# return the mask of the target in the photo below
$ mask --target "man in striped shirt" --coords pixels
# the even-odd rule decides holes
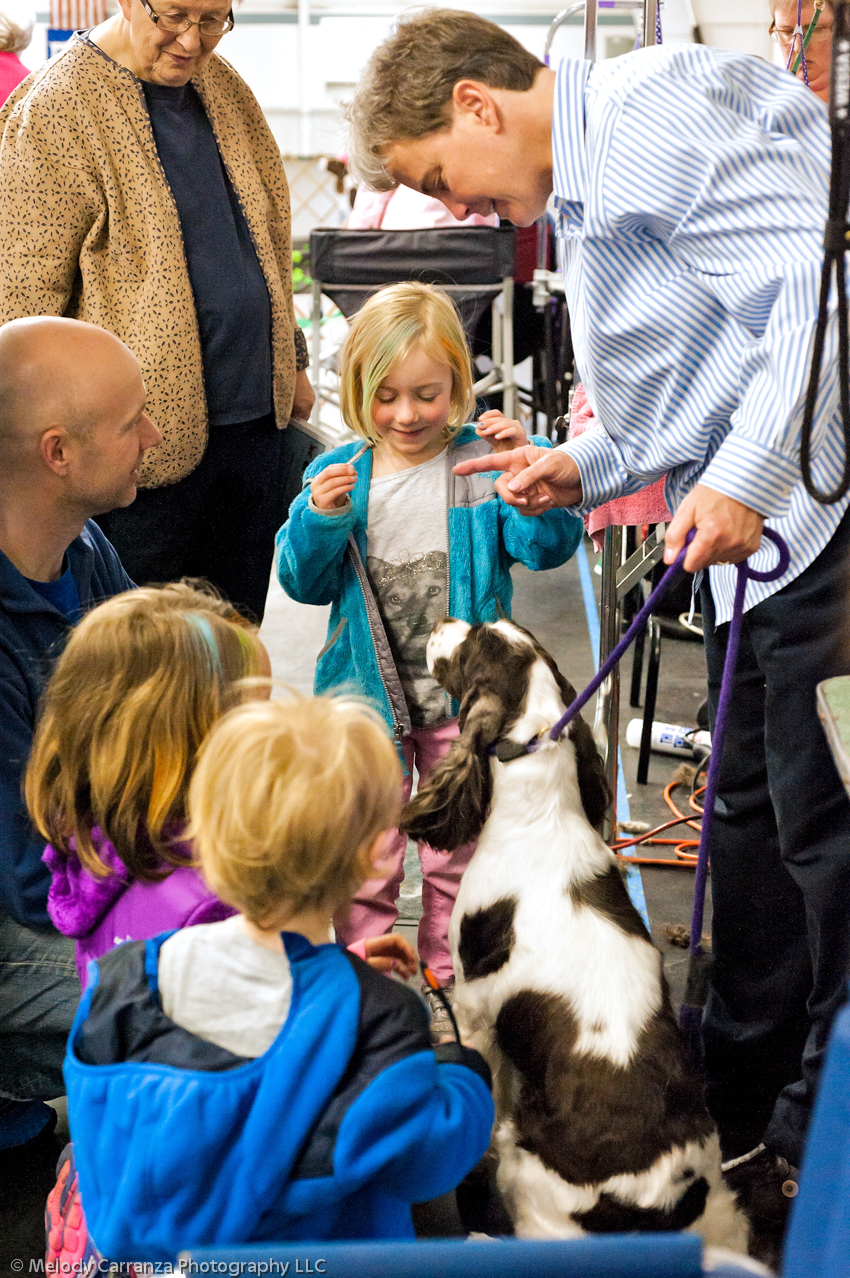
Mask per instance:
[[[685,566],[692,572],[712,567],[702,587],[711,701],[716,705],[734,589],[734,563],[752,554],[763,569],[773,557],[758,547],[765,518],[791,546],[791,566],[776,583],[751,583],[712,848],[715,968],[705,1027],[712,1104],[728,1160],[767,1142],[755,1162],[770,1174],[778,1156],[798,1165],[814,1089],[832,1018],[844,998],[850,953],[850,807],[816,718],[815,684],[827,676],[850,671],[843,630],[850,531],[848,499],[824,508],[807,497],[799,476],[799,438],[818,297],[830,164],[830,141],[825,107],[789,74],[756,59],[694,45],[647,49],[598,65],[567,59],[555,74],[497,27],[469,13],[435,10],[404,19],[372,57],[349,110],[352,164],[378,190],[402,183],[441,199],[458,218],[494,211],[522,226],[541,215],[552,195],[579,371],[600,428],[548,453],[530,446],[461,469],[503,469],[497,486],[506,500],[534,516],[554,504],[590,509],[666,475],[666,496],[672,511],[665,558],[670,563],[695,527]],[[834,488],[842,469],[835,323],[830,328],[813,440],[814,477],[819,489]]]

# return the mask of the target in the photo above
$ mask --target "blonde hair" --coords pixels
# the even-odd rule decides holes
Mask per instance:
[[[20,53],[28,47],[32,39],[33,25],[32,20],[22,26],[7,13],[0,9],[0,52]]]
[[[253,630],[230,605],[202,583],[185,581],[163,587],[138,589],[115,596],[89,612],[74,630],[47,686],[26,776],[25,798],[35,826],[58,852],[69,856],[73,837],[80,862],[96,877],[110,873],[95,850],[91,831],[99,826],[133,877],[157,882],[186,860],[171,845],[185,817],[189,781],[201,743],[212,725],[239,695],[237,681],[258,674],[258,652]]]
[[[382,381],[418,346],[429,358],[450,367],[452,375],[451,410],[447,430],[449,436],[457,433],[468,419],[474,403],[471,361],[464,331],[458,312],[448,295],[436,286],[414,282],[386,286],[370,298],[352,320],[343,349],[340,388],[341,413],[346,424],[360,436],[373,444],[379,441],[371,416],[372,403]]]
[[[385,151],[395,143],[419,138],[451,127],[453,90],[456,83],[466,78],[496,88],[520,91],[530,90],[543,64],[504,29],[474,13],[448,9],[427,9],[403,14],[397,19],[395,29],[370,57],[351,101],[347,106],[349,167],[359,181],[377,190],[392,190],[399,184],[385,167]]]
[[[219,898],[241,910],[256,926],[266,926],[285,909],[292,915],[310,907],[335,909],[350,900],[359,886],[375,873],[369,853],[378,835],[397,821],[401,802],[401,773],[396,752],[377,713],[352,700],[319,697],[245,703],[227,713],[210,733],[203,746],[189,792],[189,830],[206,882]]]

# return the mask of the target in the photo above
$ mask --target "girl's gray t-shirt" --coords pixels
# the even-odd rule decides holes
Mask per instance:
[[[435,623],[449,614],[448,539],[448,452],[444,449],[436,458],[403,471],[371,478],[367,525],[367,565],[370,579],[379,603],[414,727],[430,726],[451,717],[450,697],[428,673],[425,656],[426,644]]]

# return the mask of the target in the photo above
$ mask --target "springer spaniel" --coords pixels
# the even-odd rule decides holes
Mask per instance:
[[[717,1134],[674,1016],[659,954],[626,890],[614,857],[597,832],[608,803],[607,785],[589,726],[578,716],[557,743],[547,735],[576,693],[531,634],[507,620],[475,626],[448,617],[433,629],[426,655],[433,676],[460,702],[460,735],[403,812],[401,825],[414,838],[451,850],[477,837],[477,849],[464,875],[451,921],[449,937],[456,976],[453,1004],[464,1040],[484,1054],[493,1072],[497,1119],[494,1135],[498,1185],[518,1235],[529,1238],[567,1238],[596,1232],[692,1229],[712,1244],[746,1253],[747,1221],[722,1178]],[[528,754],[523,747],[535,737],[540,747]]]

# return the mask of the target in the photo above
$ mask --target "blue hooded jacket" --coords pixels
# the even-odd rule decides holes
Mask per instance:
[[[488,1066],[477,1052],[454,1043],[431,1047],[427,1011],[417,995],[334,944],[315,947],[297,933],[282,934],[294,981],[289,1014],[272,1046],[256,1060],[240,1057],[174,1024],[161,1009],[157,983],[159,949],[171,932],[147,941],[127,942],[91,963],[88,988],[72,1028],[64,1070],[79,1185],[90,1238],[110,1261],[173,1261],[184,1247],[252,1242],[413,1237],[410,1204],[435,1197],[454,1188],[487,1150],[494,1115]]]
[[[71,628],[68,618],[37,592],[5,555],[0,552],[0,911],[25,926],[54,930],[45,908],[51,875],[41,860],[46,841],[33,829],[22,796],[21,783],[31,748],[39,697]],[[133,586],[111,544],[93,521],[89,521],[67,550],[67,561],[77,587],[82,612]]]
[[[349,505],[339,514],[326,514],[309,507],[309,482],[327,466],[350,461],[363,446],[352,442],[318,458],[305,472],[305,487],[292,504],[288,521],[278,533],[276,563],[280,583],[291,598],[310,605],[333,604],[327,640],[317,662],[314,687],[316,693],[345,688],[371,698],[382,712],[398,743],[411,729],[388,694],[392,658],[371,626],[367,603],[352,556],[346,552],[349,535],[353,534],[363,563],[367,556],[366,534],[372,463],[371,449],[353,463],[358,474]],[[495,491],[494,472],[457,477],[451,468],[461,461],[493,452],[491,445],[466,425],[445,451],[448,476],[449,614],[473,625],[509,617],[512,597],[511,565],[517,561],[534,570],[558,567],[574,554],[584,533],[582,519],[569,509],[554,509],[532,519],[506,504]],[[548,439],[533,436],[529,442],[551,448]]]

